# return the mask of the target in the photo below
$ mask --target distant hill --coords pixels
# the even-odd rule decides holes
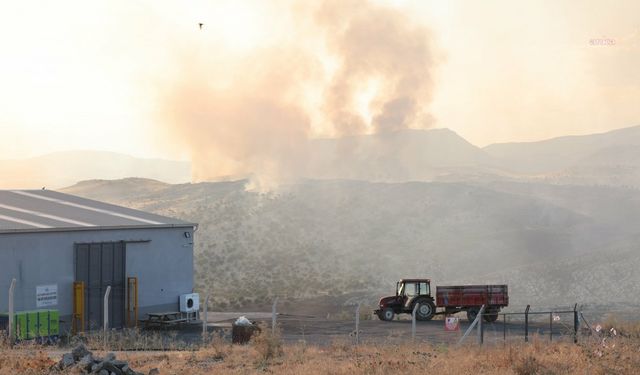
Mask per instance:
[[[491,144],[482,150],[499,162],[500,167],[506,171],[525,175],[561,173],[566,170],[586,163],[590,160],[598,160],[599,165],[603,167],[612,167],[629,164],[628,153],[615,151],[620,149],[633,150],[640,150],[640,125],[599,134],[576,136],[568,136],[535,142]]]
[[[297,166],[285,172],[295,177],[319,180],[342,179],[394,183],[414,181],[458,182],[525,181],[575,185],[604,185],[640,188],[640,126],[593,135],[562,137],[538,142],[495,144],[482,148],[476,147],[449,129],[435,129],[423,130],[409,129],[385,133],[338,138],[309,140]],[[71,185],[79,181],[98,179],[118,179],[130,177],[150,178],[167,183],[182,183],[191,181],[191,163],[156,159],[142,159],[115,153],[90,151],[59,152],[31,159],[0,161],[0,188],[55,188]],[[214,181],[236,180],[249,177],[249,175],[219,176]]]
[[[562,186],[540,183],[503,181],[467,183],[412,182],[386,183],[340,180],[325,181],[309,180],[281,187],[277,192],[262,194],[246,191],[246,181],[169,185],[154,181],[125,179],[116,181],[89,181],[63,190],[68,192],[200,223],[196,236],[196,284],[199,291],[210,292],[216,307],[232,309],[267,304],[275,295],[287,299],[329,296],[339,299],[356,293],[371,300],[391,290],[398,277],[430,276],[436,284],[455,282],[480,283],[501,281],[510,284],[513,305],[549,306],[574,303],[630,303],[640,282],[640,273],[631,271],[640,263],[640,229],[640,191],[604,186]]]
[[[386,133],[331,139],[317,139],[309,142],[310,163],[303,176],[316,179],[347,179],[386,182],[424,181],[453,174],[498,173],[496,160],[481,149],[471,144],[450,129],[432,129],[430,130],[405,130]]]
[[[48,188],[58,188],[71,185],[79,181],[93,179],[119,179],[129,177],[139,177],[155,179],[170,183],[190,182],[191,178],[190,162],[186,162],[156,159],[144,159],[111,152],[95,151],[70,151],[49,154],[28,159],[10,160],[0,160],[0,188],[10,189],[23,188],[40,188],[44,186]]]

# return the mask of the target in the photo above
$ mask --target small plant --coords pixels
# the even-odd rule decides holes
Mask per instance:
[[[205,350],[211,353],[214,360],[222,360],[227,357],[230,353],[232,348],[230,343],[224,340],[222,333],[213,333],[211,334],[207,334],[203,348]]]
[[[273,359],[280,357],[284,354],[280,331],[277,327],[275,331],[273,331],[265,324],[263,323],[259,325],[260,329],[259,333],[251,339],[251,343],[259,355],[259,360],[262,362],[268,362]]]
[[[9,344],[9,339],[6,331],[4,330],[0,330],[0,350],[9,349],[10,345]]]
[[[513,367],[514,372],[518,375],[535,375],[544,374],[548,373],[543,365],[537,360],[535,356],[531,355],[528,355],[523,358],[519,360],[517,360]]]

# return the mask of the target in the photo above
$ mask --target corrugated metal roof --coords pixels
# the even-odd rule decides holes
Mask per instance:
[[[72,230],[86,230],[128,228],[168,227],[191,227],[197,224],[153,214],[120,206],[114,205],[48,190],[0,190],[0,233]]]

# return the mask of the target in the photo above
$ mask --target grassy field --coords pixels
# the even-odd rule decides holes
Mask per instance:
[[[561,342],[550,344],[543,338],[534,337],[531,342],[505,346],[500,345],[479,347],[473,343],[463,347],[433,346],[424,344],[376,345],[354,346],[351,341],[335,342],[330,346],[283,345],[278,335],[271,335],[267,328],[248,345],[232,345],[225,341],[215,340],[199,350],[174,352],[119,352],[117,358],[127,360],[133,369],[146,374],[153,369],[158,369],[160,374],[256,374],[260,373],[291,374],[464,374],[637,374],[640,367],[640,338],[635,328],[620,327],[612,331],[604,324],[599,334],[581,337],[579,344]],[[59,360],[60,353],[46,348],[3,349],[0,357],[0,374],[49,374],[58,372],[49,369]]]

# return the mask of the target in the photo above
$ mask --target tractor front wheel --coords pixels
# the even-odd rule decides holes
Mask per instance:
[[[386,321],[390,321],[394,319],[395,314],[392,308],[384,308],[383,310],[379,312],[378,316],[380,320]]]

